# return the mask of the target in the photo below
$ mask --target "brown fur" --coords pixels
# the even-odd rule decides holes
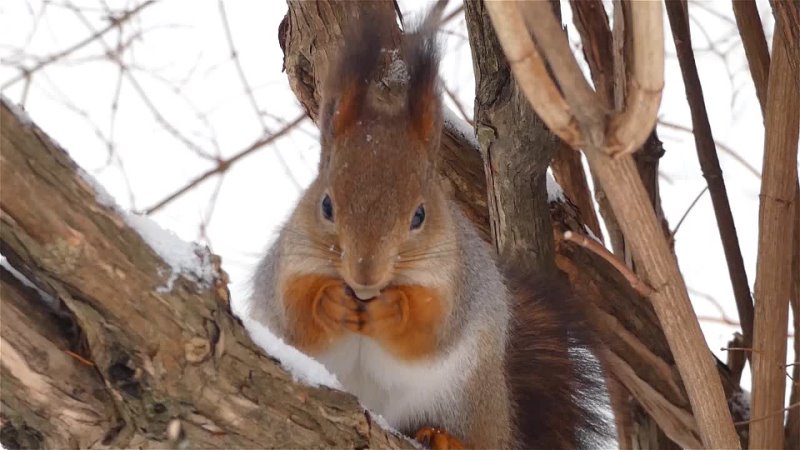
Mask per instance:
[[[571,294],[563,283],[555,279],[531,279],[516,275],[510,277],[514,298],[513,321],[506,358],[506,367],[515,413],[514,417],[517,439],[521,448],[532,449],[571,449],[583,447],[593,440],[609,438],[609,425],[598,412],[597,400],[602,398],[602,375],[598,365],[591,362],[584,354],[570,354],[569,348],[590,351],[597,357],[597,342],[583,313],[582,305]]]
[[[323,92],[321,111],[321,156],[319,177],[309,186],[272,252],[262,261],[261,290],[277,283],[280,304],[266,294],[258,297],[269,313],[262,316],[295,346],[317,356],[350,332],[371,337],[398,360],[425,362],[435,355],[455,355],[458,346],[465,356],[451,372],[439,379],[435,389],[446,389],[449,375],[470,374],[445,395],[434,397],[437,408],[411,408],[401,423],[408,427],[446,426],[467,448],[575,448],[584,443],[584,435],[602,427],[588,402],[596,393],[592,365],[570,353],[570,347],[591,349],[593,344],[578,306],[568,294],[517,277],[509,280],[514,300],[511,329],[507,331],[510,302],[490,251],[464,217],[451,206],[435,172],[442,118],[437,82],[437,55],[433,33],[443,5],[442,1],[416,34],[408,35],[402,52],[409,72],[406,95],[397,103],[376,102],[370,91],[385,40],[379,21],[366,17],[351,30],[338,66],[334,66]],[[420,204],[426,212],[422,228],[411,230],[410,223]],[[326,219],[319,206],[328,195],[333,207],[333,220]],[[449,445],[449,438],[430,436],[432,445]],[[374,294],[370,301],[356,300],[353,291]],[[371,380],[352,378],[355,387],[370,387]],[[379,385],[376,392],[399,396]]]

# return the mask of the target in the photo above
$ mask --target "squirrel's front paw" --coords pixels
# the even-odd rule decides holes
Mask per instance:
[[[414,439],[433,450],[465,449],[464,444],[457,438],[449,434],[444,430],[440,428],[430,427],[422,427],[415,435]]]
[[[360,331],[364,325],[363,312],[364,308],[357,299],[349,294],[343,283],[335,283],[325,287],[318,297],[314,310],[315,319],[325,328],[331,330],[335,330],[346,329],[355,332]]]

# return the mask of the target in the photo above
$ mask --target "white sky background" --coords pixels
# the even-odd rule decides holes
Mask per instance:
[[[277,0],[230,0],[223,2],[238,57],[257,104],[258,113],[246,93],[231,54],[218,1],[162,0],[148,7],[121,28],[33,74],[29,87],[23,80],[5,87],[6,83],[19,75],[18,66],[31,67],[39,60],[62,51],[108,25],[108,11],[123,11],[138,5],[140,1],[88,0],[0,0],[0,81],[5,96],[23,104],[35,122],[70,152],[80,165],[96,177],[123,207],[138,210],[148,208],[216,164],[187,146],[187,140],[211,157],[229,157],[303,113],[288,85],[277,37],[278,26],[286,11],[285,2]],[[231,276],[234,304],[239,306],[246,293],[247,279],[261,253],[266,249],[302,190],[315,176],[318,150],[316,126],[307,119],[297,129],[237,163],[222,177],[214,176],[151,217],[186,240],[201,240],[223,258],[223,266]],[[763,150],[763,122],[728,0],[691,2],[692,34],[713,135],[760,173]],[[705,194],[687,217],[676,236],[676,253],[699,317],[736,319],[737,314],[709,195]],[[659,132],[667,153],[661,160],[661,197],[670,224],[673,228],[706,184],[701,174],[691,134],[661,126]],[[755,280],[759,178],[721,150],[719,154],[751,288]],[[447,25],[441,78],[471,116],[474,97],[471,58],[462,16]],[[691,119],[665,13],[666,81],[660,115],[664,121],[691,128]],[[703,319],[703,328],[710,347],[720,359],[727,359],[723,348],[737,327]],[[131,41],[120,57],[126,68],[121,78],[120,66],[106,55],[110,48]],[[430,2],[422,0],[402,0],[407,19]],[[770,39],[772,19],[767,0],[758,1]],[[178,139],[162,122],[179,131]],[[448,10],[455,9],[460,2],[452,0]],[[722,312],[707,298],[711,297],[722,307]],[[750,386],[748,372],[742,386]],[[118,89],[117,110],[112,107]],[[569,8],[563,10],[569,24]]]

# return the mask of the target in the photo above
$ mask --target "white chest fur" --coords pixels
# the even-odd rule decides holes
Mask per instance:
[[[333,372],[346,390],[356,395],[365,407],[381,415],[396,429],[405,429],[426,420],[440,421],[457,411],[464,385],[475,366],[476,342],[471,338],[462,339],[449,353],[427,361],[411,362],[399,360],[384,350],[372,339],[356,335],[350,335],[321,355],[317,355],[317,359]]]

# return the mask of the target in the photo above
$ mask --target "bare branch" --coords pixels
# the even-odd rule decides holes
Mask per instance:
[[[800,58],[798,47],[785,41],[786,32],[781,28],[794,26],[779,16],[773,39],[772,60],[767,93],[763,175],[760,197],[758,255],[756,271],[755,296],[759,304],[755,317],[753,346],[758,352],[753,355],[753,379],[752,416],[765,418],[750,425],[751,447],[756,448],[782,448],[784,443],[783,414],[773,415],[784,403],[786,377],[780,366],[785,363],[787,345],[786,341],[789,301],[792,290],[792,247],[784,241],[793,237],[793,230],[798,178],[798,133],[800,129],[800,92],[797,88],[798,75],[789,60]]]
[[[549,128],[563,140],[575,148],[580,147],[583,139],[576,120],[564,98],[549,75],[544,62],[534,44],[528,37],[528,32],[518,6],[518,2],[506,1],[490,1],[485,4],[495,28],[499,40],[505,52],[518,84],[541,118]]]
[[[721,239],[740,320],[742,324],[743,338],[746,346],[750,346],[753,338],[753,302],[733,217],[706,109],[703,92],[691,44],[691,36],[689,26],[688,13],[682,0],[667,0],[666,8],[674,39],[691,113],[698,159],[709,190]]]
[[[653,293],[653,289],[649,286],[640,280],[638,276],[620,260],[598,242],[583,235],[569,231],[564,233],[564,239],[574,242],[588,249],[597,254],[614,266],[626,279],[637,292],[646,297]]]
[[[763,114],[765,113],[770,60],[769,50],[757,7],[754,0],[732,0],[733,10],[750,69],[759,103]]]
[[[534,35],[536,43],[548,62],[572,112],[576,117],[584,139],[590,145],[597,147],[602,147],[605,139],[606,110],[600,102],[598,97],[583,75],[573,55],[567,38],[555,16],[549,2],[516,2],[529,30]]]
[[[629,22],[632,26],[633,66],[626,84],[625,110],[612,118],[606,141],[610,154],[615,155],[625,154],[633,152],[643,144],[654,128],[664,83],[664,44],[661,5],[654,1],[631,1],[630,6],[633,19]]]
[[[216,167],[209,170],[198,176],[181,188],[166,197],[152,206],[144,210],[143,214],[149,215],[162,208],[204,181],[214,175],[226,172],[235,163],[259,149],[272,143],[279,138],[285,135],[306,118],[305,113],[296,118],[284,127],[271,135],[263,137],[228,159],[218,161]]]
[[[21,74],[5,82],[0,88],[1,91],[22,80],[30,78],[33,74],[40,70],[44,67],[57,61],[69,55],[95,41],[110,31],[116,29],[146,8],[155,3],[155,0],[148,0],[129,10],[123,13],[118,17],[111,18],[110,23],[104,28],[95,32],[86,38],[70,46],[63,50],[46,57],[31,68],[21,68]]]

